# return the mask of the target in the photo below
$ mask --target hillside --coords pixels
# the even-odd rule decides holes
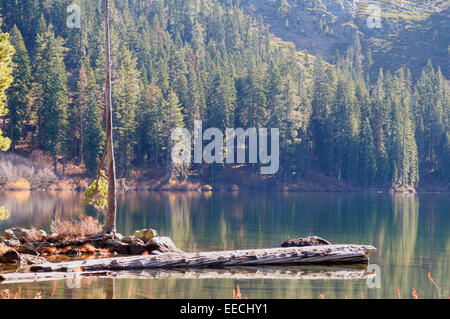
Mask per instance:
[[[419,76],[422,69],[430,58],[434,66],[440,66],[447,78],[450,76],[449,70],[450,20],[449,1],[437,0],[433,1],[417,0],[408,1],[340,0],[305,1],[293,0],[242,0],[240,2],[247,12],[255,16],[261,15],[266,23],[270,24],[270,31],[284,40],[294,42],[298,48],[314,55],[320,55],[328,61],[333,62],[337,51],[343,52],[351,46],[357,34],[360,38],[367,66],[376,76],[380,67],[386,70],[396,70],[402,65],[406,65],[411,71],[415,79]],[[376,8],[380,10],[380,25],[376,25],[374,20],[367,21],[370,16],[377,13]],[[367,60],[372,55],[373,63]]]

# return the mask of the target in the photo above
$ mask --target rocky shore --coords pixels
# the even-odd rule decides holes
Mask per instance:
[[[90,236],[77,238],[62,238],[56,234],[49,235],[43,230],[19,228],[12,228],[4,231],[3,235],[0,239],[0,271],[2,271],[1,266],[15,264],[20,266],[29,266],[43,264],[58,256],[66,256],[72,259],[86,259],[111,257],[120,255],[123,256],[132,255],[136,256],[143,255],[159,255],[165,253],[184,253],[176,247],[171,238],[159,236],[156,230],[149,228],[135,231],[133,235],[125,236],[118,233],[114,234],[98,234]],[[306,237],[307,238],[287,239],[280,247],[298,247],[332,245],[329,241],[316,236]]]
[[[48,262],[47,258],[62,255],[79,258],[85,255],[103,257],[107,257],[113,255],[134,255],[157,254],[165,252],[180,252],[170,238],[159,236],[156,230],[149,228],[136,231],[131,236],[124,236],[118,233],[114,235],[104,234],[99,234],[82,238],[75,238],[67,239],[61,238],[54,234],[49,235],[43,230],[16,228],[6,229],[0,240],[0,264],[10,264],[33,265]]]

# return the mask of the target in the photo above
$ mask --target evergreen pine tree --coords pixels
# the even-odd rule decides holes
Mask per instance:
[[[16,144],[19,139],[23,137],[23,130],[25,121],[27,117],[28,108],[30,100],[30,96],[31,70],[29,57],[21,34],[16,25],[11,31],[11,44],[15,47],[16,52],[13,58],[13,64],[14,70],[12,75],[15,80],[7,92],[8,98],[9,120],[9,136],[12,142],[11,145],[12,150],[14,150]]]
[[[100,161],[104,150],[105,134],[101,123],[98,86],[95,80],[94,72],[90,66],[83,61],[79,72],[78,91],[75,103],[75,107],[78,111],[77,116],[79,135],[79,142],[78,154],[80,161],[84,162],[89,175],[94,174]],[[72,129],[72,136],[74,132]]]
[[[0,33],[0,117],[4,116],[9,112],[5,106],[7,97],[5,92],[10,86],[13,81],[13,77],[11,76],[13,69],[11,65],[13,57],[15,50],[9,41],[9,35],[6,33]],[[0,128],[0,150],[4,151],[8,150],[10,146],[11,140],[2,136],[2,131]]]
[[[137,60],[133,57],[131,51],[122,45],[120,62],[117,79],[113,85],[113,99],[115,108],[114,117],[116,142],[117,144],[117,161],[119,170],[126,176],[130,163],[134,158],[134,149],[136,141],[134,138],[137,127],[136,112],[137,114],[137,106],[140,96],[139,94],[141,85],[140,73],[137,69]]]
[[[45,33],[39,35],[37,39],[35,81],[39,83],[42,94],[38,97],[40,109],[38,111],[39,122],[38,129],[39,144],[42,149],[54,158],[54,168],[56,173],[58,158],[62,156],[64,160],[68,154],[69,138],[67,109],[68,105],[68,92],[66,71],[64,61],[64,55],[66,51],[64,47],[64,39],[55,37],[50,25],[48,29]]]

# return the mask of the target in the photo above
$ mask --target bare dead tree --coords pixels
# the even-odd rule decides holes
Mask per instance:
[[[105,29],[106,41],[105,45],[106,61],[106,99],[105,97],[106,105],[106,153],[108,180],[108,191],[107,208],[105,226],[105,233],[115,233],[116,229],[116,212],[117,208],[116,187],[116,173],[114,153],[113,140],[112,102],[112,97],[111,90],[112,92],[111,77],[111,58],[110,35],[110,0],[104,0],[105,6]]]

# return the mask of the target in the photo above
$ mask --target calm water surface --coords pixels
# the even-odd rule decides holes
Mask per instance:
[[[118,202],[118,231],[126,235],[137,229],[148,227],[156,228],[161,235],[171,237],[179,248],[187,251],[277,247],[287,238],[317,235],[336,243],[372,244],[379,250],[370,256],[370,262],[380,267],[380,288],[368,288],[366,279],[313,279],[299,276],[295,280],[295,274],[342,273],[343,269],[309,269],[292,266],[287,274],[283,269],[276,269],[272,272],[287,276],[277,279],[251,278],[255,270],[227,274],[229,278],[211,279],[205,272],[198,274],[201,279],[196,279],[178,272],[149,273],[160,278],[141,279],[95,278],[21,284],[21,291],[32,296],[39,291],[46,298],[94,298],[231,298],[233,287],[240,286],[243,297],[254,298],[318,298],[322,295],[326,298],[398,298],[397,287],[402,298],[411,298],[411,292],[415,288],[420,298],[449,298],[450,248],[450,194],[430,194],[393,196],[384,194],[272,193],[161,193],[144,192],[121,195]],[[103,219],[102,215],[80,203],[81,194],[74,192],[0,192],[0,201],[11,213],[10,219],[0,223],[0,230],[15,226],[36,227],[48,230],[50,220],[56,216],[66,216],[89,215]],[[18,284],[0,285],[0,289],[19,290]],[[432,284],[427,277],[429,271],[439,288]],[[266,273],[273,270],[261,270]]]

